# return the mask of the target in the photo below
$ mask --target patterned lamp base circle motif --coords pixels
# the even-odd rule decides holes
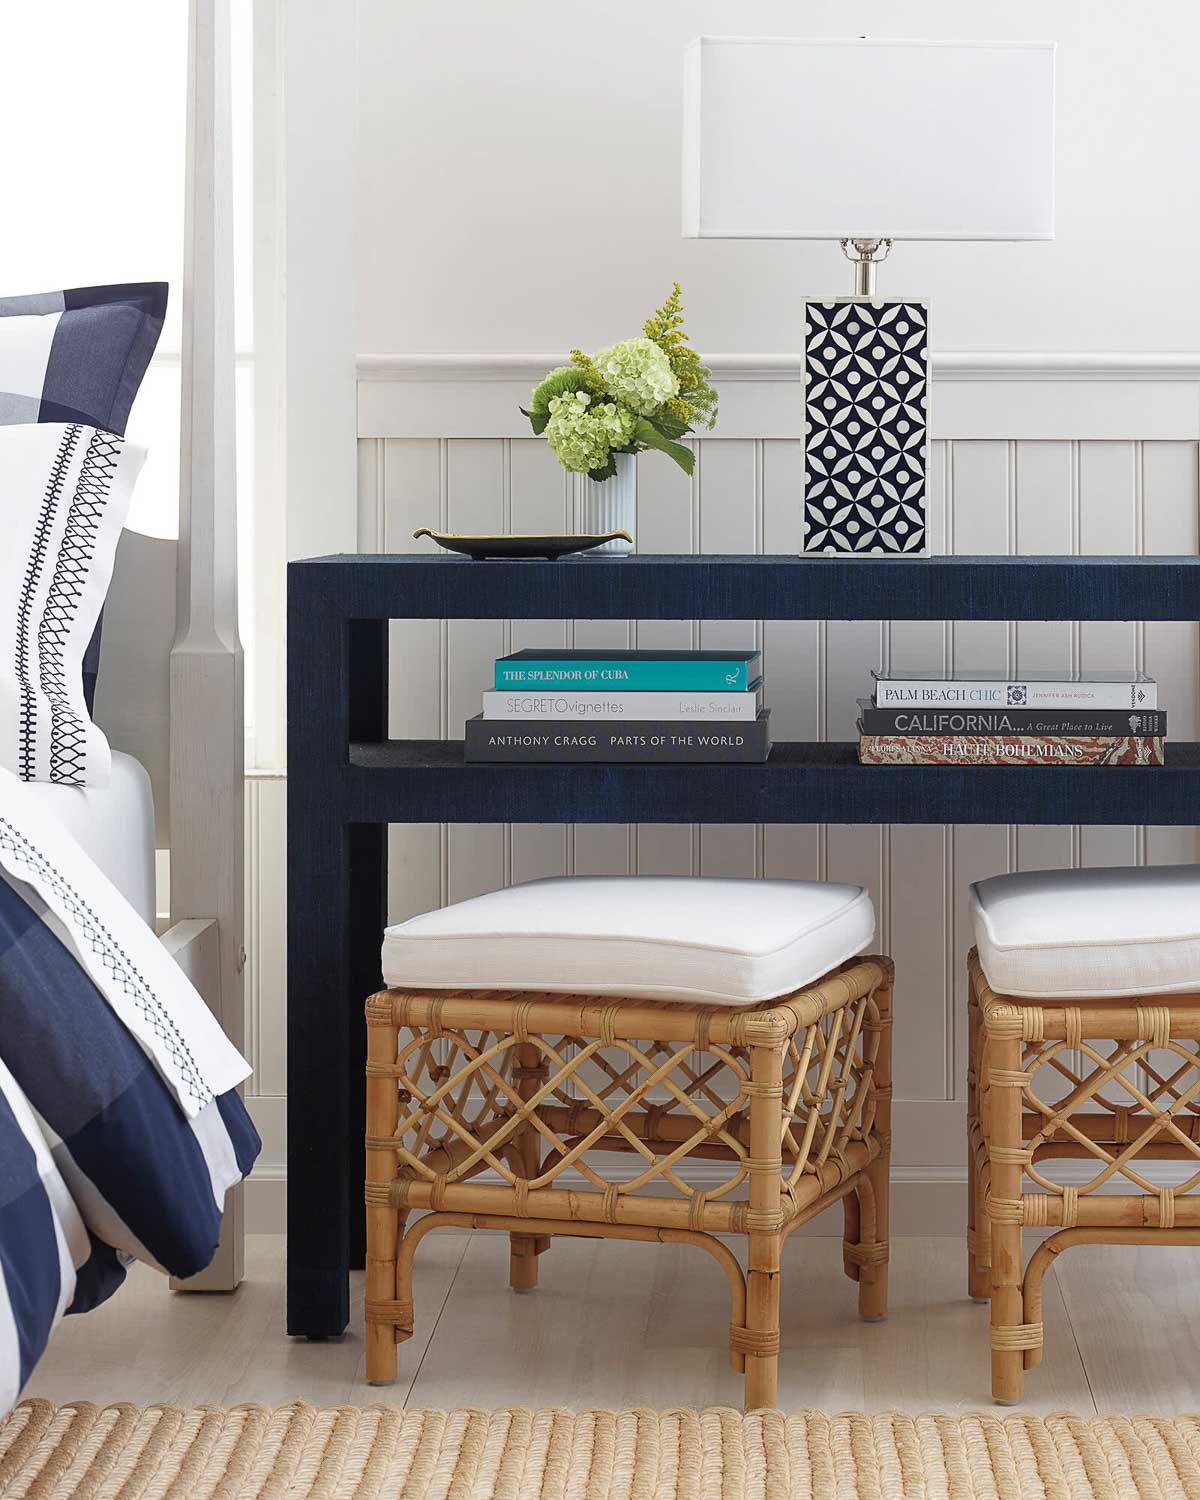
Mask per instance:
[[[928,555],[927,520],[928,426],[928,310],[926,304],[847,298],[805,302],[804,385],[805,413],[805,454],[803,550],[805,554]]]

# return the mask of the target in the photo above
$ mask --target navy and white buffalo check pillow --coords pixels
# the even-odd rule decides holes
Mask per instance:
[[[78,288],[0,299],[0,425],[75,421],[123,436],[133,401],[161,333],[167,300],[166,282]]]
[[[152,282],[76,288],[0,298],[0,426],[75,421],[123,436],[132,404],[161,334],[167,302],[168,283]],[[99,616],[82,662],[83,689],[87,709],[93,707],[100,652],[101,622]]]

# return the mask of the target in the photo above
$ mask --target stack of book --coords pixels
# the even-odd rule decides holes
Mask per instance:
[[[763,707],[758,651],[607,651],[526,649],[495,661],[494,689],[483,694],[482,713],[466,722],[464,759],[471,762],[762,762],[769,754],[769,710]]]
[[[863,764],[1098,765],[1163,765],[1167,714],[1158,707],[1156,682],[1144,674],[1113,671],[1097,673],[1024,674],[1019,680],[1000,674],[875,674],[874,698],[859,700],[859,759]]]

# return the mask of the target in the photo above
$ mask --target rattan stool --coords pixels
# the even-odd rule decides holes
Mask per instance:
[[[386,990],[368,999],[366,1370],[372,1382],[396,1378],[396,1345],[413,1331],[412,1270],[416,1246],[436,1226],[491,1228],[511,1234],[510,1285],[524,1291],[538,1283],[537,1257],[557,1234],[691,1244],[710,1253],[728,1276],[732,1298],[730,1345],[733,1367],[744,1374],[746,1407],[774,1406],[779,1352],[780,1249],[788,1233],[840,1199],[845,1205],[844,1265],[859,1287],[859,1311],[867,1319],[886,1316],[892,964],[885,958],[856,958],[795,993],[749,1008],[527,992]],[[701,1192],[687,1184],[687,1165],[699,1158],[729,1162],[728,1177]],[[610,1181],[603,1166],[606,1152],[634,1153],[638,1170]],[[748,1273],[717,1235],[746,1235]],[[584,1190],[558,1185],[565,1174],[587,1180]],[[404,1231],[411,1210],[426,1212]]]
[[[1040,1364],[1043,1350],[1042,1290],[1045,1273],[1062,1250],[1081,1244],[1200,1244],[1200,993],[1155,995],[1150,999],[1019,999],[991,989],[974,948],[969,956],[968,1189],[968,1280],[971,1297],[991,1300],[992,1397],[1006,1405],[1023,1398],[1024,1371]],[[1183,1163],[1182,1181],[1168,1188],[1154,1184],[1140,1168],[1155,1159]],[[1058,1157],[1082,1161],[1086,1170],[1066,1185],[1051,1180],[1042,1164]],[[1037,1247],[1023,1270],[1022,1227],[1049,1227],[1057,1230]],[[1131,1191],[1105,1192],[1115,1182]]]

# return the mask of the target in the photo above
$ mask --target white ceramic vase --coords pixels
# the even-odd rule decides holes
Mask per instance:
[[[635,537],[636,514],[637,454],[618,452],[613,455],[616,475],[601,482],[585,478],[580,531],[589,534],[598,534],[621,529]],[[617,539],[592,550],[592,554],[624,554],[632,552],[634,544]]]

